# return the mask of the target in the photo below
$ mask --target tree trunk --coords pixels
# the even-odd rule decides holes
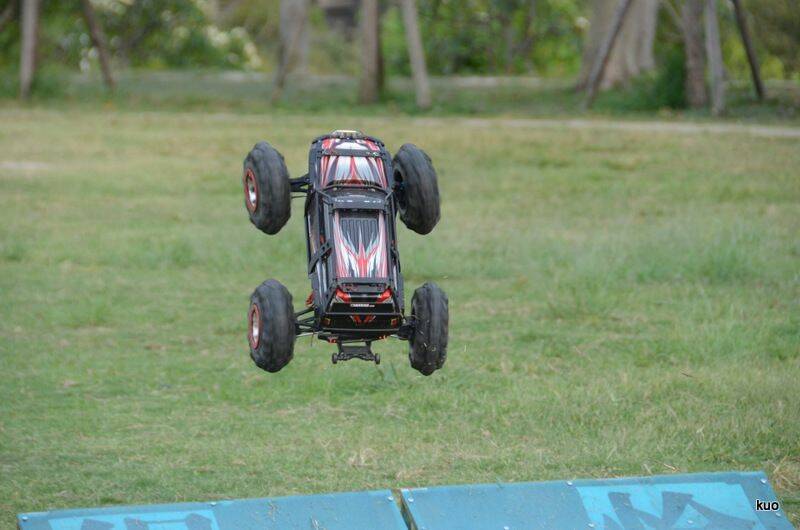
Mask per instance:
[[[765,99],[765,91],[761,77],[759,65],[749,33],[743,6],[741,4],[741,0],[732,0],[734,5],[738,27],[747,55],[753,81],[756,92],[759,100]]]
[[[377,103],[379,92],[379,46],[378,23],[378,0],[362,0],[361,27],[362,40],[361,45],[361,75],[359,91],[359,101],[364,104]]]
[[[115,81],[111,72],[110,59],[110,55],[108,51],[106,38],[102,29],[96,18],[93,7],[90,0],[81,0],[84,18],[87,25],[92,43],[98,51],[98,56],[101,69],[104,80],[108,88],[113,90],[115,86]]]
[[[720,41],[720,37],[717,10],[717,0],[706,0],[704,18],[705,24],[706,51],[708,58],[710,73],[711,97],[711,111],[714,116],[721,115],[725,110],[725,73]]]
[[[655,69],[654,44],[658,18],[658,13],[660,4],[658,0],[644,0],[634,5],[633,15],[638,27],[637,36],[635,40],[636,44],[631,55],[636,57],[636,64],[638,68],[638,74]]]
[[[703,9],[703,0],[685,0],[682,9],[682,24],[686,61],[686,92],[689,105],[693,108],[701,108],[707,104],[707,95],[705,83],[705,58],[704,54],[702,21]]]
[[[20,94],[21,98],[26,99],[30,97],[30,93],[34,77],[36,65],[36,52],[38,37],[39,0],[22,0],[21,19],[21,39],[20,72]]]
[[[537,0],[529,0],[528,7],[525,19],[523,37],[519,43],[515,47],[513,56],[523,56],[526,70],[530,71],[532,68],[530,61],[530,55],[535,39],[535,31],[534,24],[536,17]]]
[[[618,38],[627,13],[631,6],[634,0],[620,0],[615,10],[609,30],[602,42],[598,50],[597,55],[592,66],[587,84],[587,95],[584,104],[584,108],[588,108],[593,102],[596,96],[600,83],[610,59],[611,53]]]
[[[6,6],[0,14],[0,34],[6,25],[12,21],[16,13],[16,8],[18,0],[9,0]]]
[[[382,14],[379,9],[378,20],[378,35],[377,52],[378,56],[377,63],[377,80],[378,92],[379,94],[384,92],[386,80],[386,73],[384,56],[381,38],[383,29],[382,22]]]
[[[296,65],[298,56],[302,51],[302,39],[308,37],[306,33],[309,4],[308,0],[281,0],[281,17],[280,40],[278,55],[278,61],[271,99],[273,103],[278,100],[282,94],[288,75]]]
[[[309,27],[307,20],[309,5],[309,0],[280,0],[280,23],[279,29],[280,41],[280,50],[279,63],[285,63],[288,73],[295,71],[304,72],[307,68],[309,45]]]
[[[599,87],[604,89],[627,82],[628,80],[654,68],[655,64],[653,50],[659,5],[658,0],[635,0],[630,7],[620,34],[612,50]],[[582,68],[579,81],[579,88],[586,87],[601,44],[610,31],[616,9],[619,4],[618,0],[593,0],[592,6],[591,23],[584,50]]]
[[[513,25],[509,22],[501,19],[501,23],[505,26],[503,30],[504,48],[504,69],[506,74],[510,75],[513,69],[515,33]]]
[[[422,109],[428,109],[431,105],[431,95],[422,41],[419,28],[416,6],[414,0],[401,0],[401,4],[412,72],[415,88],[417,106]]]

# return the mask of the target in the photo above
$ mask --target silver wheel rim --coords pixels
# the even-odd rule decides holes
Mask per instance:
[[[252,214],[258,209],[258,184],[253,172],[248,168],[245,173],[244,182],[244,188],[247,208]]]
[[[259,344],[260,340],[260,311],[256,305],[254,304],[251,309],[250,314],[250,343],[253,348],[257,348]]]
[[[254,205],[256,204],[257,196],[254,180],[248,177],[247,188],[249,202]]]

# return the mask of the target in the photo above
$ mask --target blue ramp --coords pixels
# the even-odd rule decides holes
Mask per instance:
[[[22,514],[17,517],[20,530],[295,530],[371,530],[375,529],[396,530],[408,530],[390,490],[375,491],[226,501],[207,503],[188,503],[164,505],[68,510]]]
[[[771,503],[778,500],[762,472],[677,475],[639,478],[451,486],[407,489],[402,490],[404,513],[412,528],[419,530],[521,530],[669,530],[708,529],[713,530],[794,530],[781,509],[770,511],[756,501]]]

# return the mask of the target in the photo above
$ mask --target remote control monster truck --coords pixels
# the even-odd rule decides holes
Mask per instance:
[[[305,225],[308,267],[312,290],[302,310],[295,313],[291,293],[275,279],[266,280],[252,294],[248,317],[248,335],[251,357],[257,366],[269,372],[278,372],[292,360],[296,336],[314,335],[338,346],[331,358],[333,364],[355,358],[380,363],[380,356],[371,351],[372,342],[392,336],[409,341],[409,358],[412,367],[427,376],[443,366],[446,358],[448,335],[448,298],[435,283],[429,282],[414,290],[409,316],[404,311],[404,291],[397,244],[395,219],[397,213],[408,228],[420,234],[428,234],[441,217],[436,173],[427,154],[412,144],[404,144],[392,158],[381,140],[356,131],[338,130],[313,140],[310,148],[308,174],[291,180],[281,154],[265,141],[257,143],[244,160],[243,175],[245,203],[251,222],[266,234],[275,234],[289,221],[291,196],[305,198]]]

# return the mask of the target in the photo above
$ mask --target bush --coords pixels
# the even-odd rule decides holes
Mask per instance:
[[[652,85],[650,93],[650,98],[653,108],[667,108],[679,109],[687,107],[687,102],[685,89],[686,77],[684,50],[680,47],[675,46],[668,49],[661,66]]]
[[[670,47],[660,59],[660,65],[654,73],[643,75],[633,80],[627,88],[610,92],[603,96],[602,103],[604,107],[620,110],[635,111],[653,111],[666,108],[675,109],[681,109],[687,106],[685,87],[686,72],[682,47]]]

